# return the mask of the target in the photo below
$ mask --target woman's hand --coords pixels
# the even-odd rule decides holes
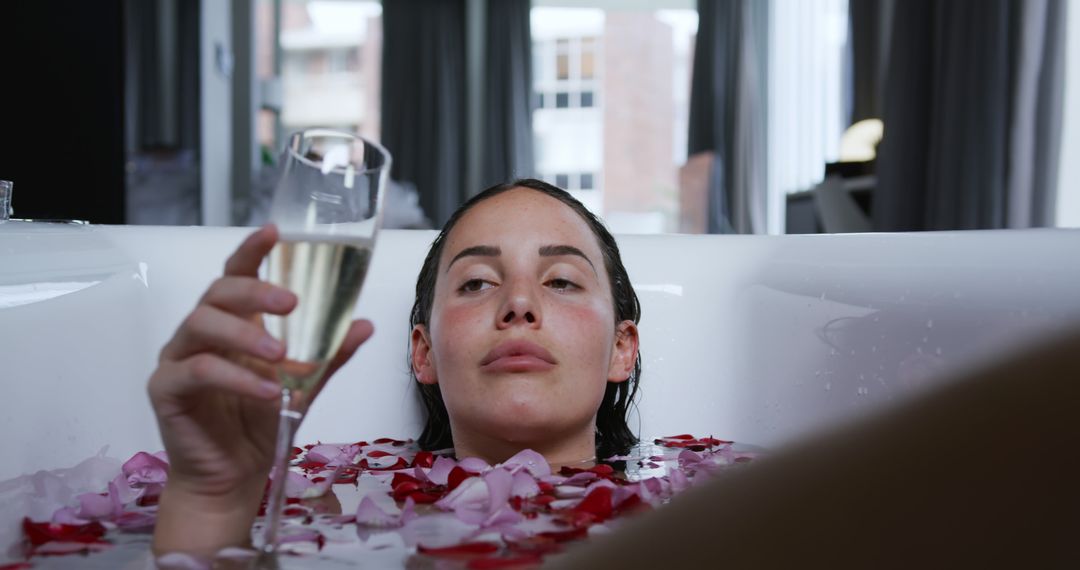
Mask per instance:
[[[265,226],[247,238],[226,263],[224,276],[213,283],[162,350],[158,367],[149,379],[148,390],[171,467],[161,502],[154,545],[157,552],[180,551],[211,555],[224,546],[246,544],[273,459],[281,391],[272,366],[284,357],[284,347],[267,333],[262,324],[262,313],[286,315],[296,307],[297,299],[292,292],[257,279],[258,266],[279,238],[274,226]],[[348,360],[373,331],[370,321],[354,321],[329,369],[327,377]]]

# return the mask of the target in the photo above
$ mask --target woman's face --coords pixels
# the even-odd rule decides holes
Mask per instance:
[[[545,452],[545,447],[567,438],[587,437],[591,446],[596,414],[608,383],[627,380],[637,353],[637,329],[631,320],[616,324],[609,280],[598,243],[585,221],[565,204],[535,190],[516,188],[483,201],[467,212],[447,237],[439,264],[432,312],[428,329],[419,324],[412,334],[414,372],[422,383],[438,383],[450,417],[455,442],[488,438]]]

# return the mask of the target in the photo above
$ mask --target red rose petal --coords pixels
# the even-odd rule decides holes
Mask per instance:
[[[490,554],[498,551],[499,547],[497,544],[489,542],[467,542],[456,545],[443,547],[426,547],[422,545],[418,545],[417,549],[420,553],[432,556],[468,556]]]
[[[103,538],[107,529],[100,523],[96,521],[80,525],[57,524],[46,522],[36,523],[25,517],[23,523],[24,534],[32,546],[38,546],[50,542],[107,543]]]
[[[505,557],[479,558],[471,560],[467,563],[467,568],[474,570],[488,570],[512,568],[529,568],[537,566],[543,562],[542,558],[538,555],[530,554],[511,557]]]
[[[367,457],[373,458],[377,458],[390,456],[394,454],[381,450],[375,450],[366,454]]]
[[[461,484],[465,480],[476,475],[466,471],[460,467],[456,466],[451,471],[448,476],[448,482],[447,484],[448,490],[453,490]]]
[[[587,528],[583,527],[560,531],[549,531],[538,533],[537,536],[543,538],[550,539],[559,542],[563,542],[580,539],[586,537],[588,532]]]
[[[586,513],[595,518],[596,522],[600,522],[605,520],[611,516],[612,512],[612,488],[602,486],[594,488],[576,507],[570,510],[575,513]]]
[[[434,465],[435,457],[432,453],[425,451],[419,451],[414,458],[411,465],[414,467],[419,467],[430,468]]]

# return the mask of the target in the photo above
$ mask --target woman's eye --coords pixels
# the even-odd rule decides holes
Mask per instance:
[[[458,289],[463,292],[478,292],[488,288],[492,285],[481,279],[469,279]]]
[[[554,289],[562,291],[580,288],[576,284],[568,280],[561,278],[557,278],[548,281],[548,286]]]

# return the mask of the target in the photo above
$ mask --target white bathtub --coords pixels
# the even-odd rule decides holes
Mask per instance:
[[[1013,231],[809,236],[620,236],[624,258],[644,308],[641,326],[643,369],[638,415],[631,424],[645,437],[688,432],[772,447],[809,431],[878,408],[957,368],[1080,320],[1080,230]],[[42,469],[69,466],[107,446],[109,456],[126,458],[136,451],[162,447],[144,389],[159,350],[249,229],[81,226],[11,222],[0,225],[0,373],[6,394],[0,401],[0,481]],[[407,321],[417,271],[435,232],[384,231],[356,314],[374,320],[377,334],[334,379],[309,414],[297,440],[348,441],[377,436],[416,436],[420,426],[420,411],[406,367]]]

